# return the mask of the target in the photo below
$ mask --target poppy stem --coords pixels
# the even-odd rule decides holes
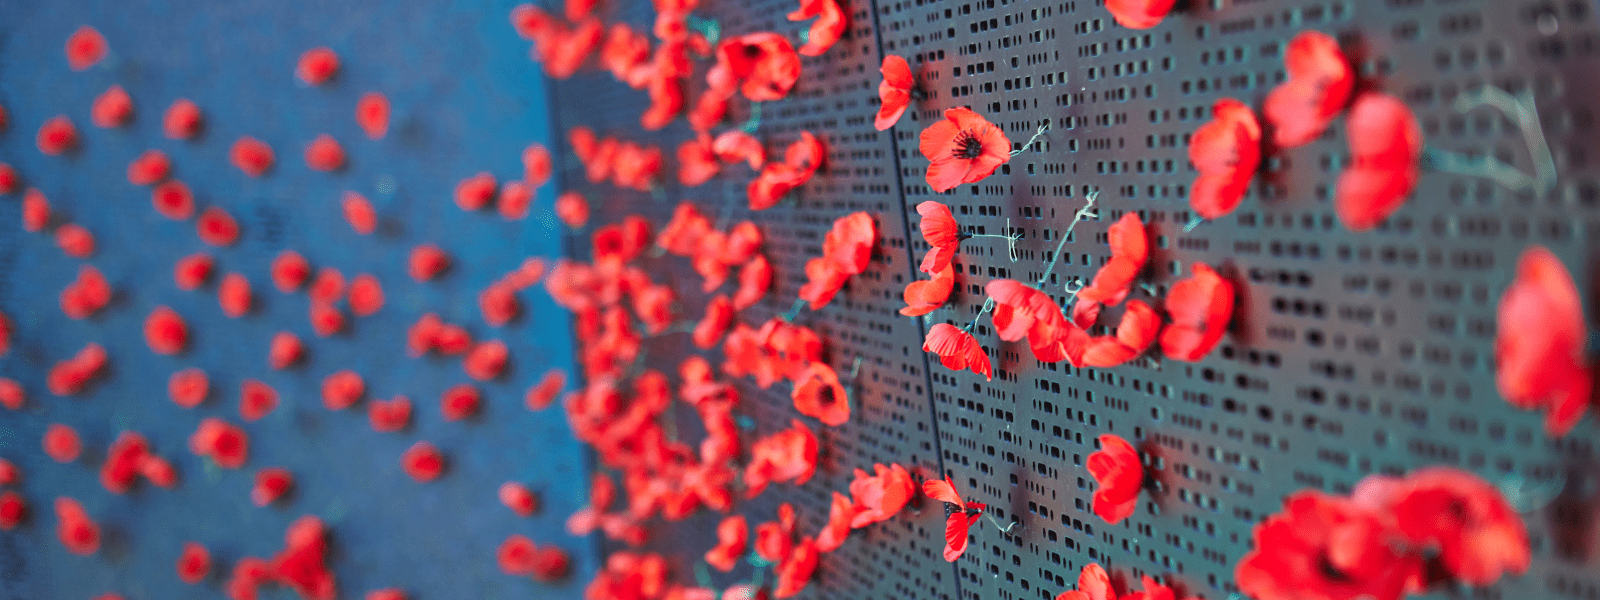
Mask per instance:
[[[1042,287],[1048,279],[1059,259],[1063,248],[1077,224],[1086,218],[1098,216],[1091,210],[1097,200],[1099,191],[1095,190],[1086,193],[1086,204],[1075,213],[1073,220],[1060,236],[1060,240],[1049,262],[1043,272],[1035,287]]]
[[[695,565],[694,572],[695,580],[698,586],[704,588],[710,588],[714,585],[709,572],[704,561],[697,561]]]
[[[657,202],[665,202],[667,198],[661,186],[653,183],[650,187],[649,190],[653,200]]]
[[[1556,165],[1544,133],[1532,92],[1524,92],[1518,96],[1514,96],[1502,89],[1494,86],[1485,86],[1475,93],[1465,93],[1458,97],[1455,103],[1455,110],[1464,113],[1484,105],[1490,106],[1515,119],[1527,145],[1534,164],[1536,181],[1541,192],[1548,192],[1554,189],[1558,178]]]
[[[715,47],[718,41],[720,34],[720,25],[718,21],[690,15],[686,18],[686,24],[689,29],[702,33],[710,46]]]
[[[966,239],[975,238],[998,238],[1007,240],[1008,256],[1012,262],[1018,262],[1018,256],[1015,243],[1022,238],[1020,234],[1011,234],[1007,235],[993,234],[976,234],[966,233],[961,236]],[[1012,231],[1011,222],[1008,217],[1006,227],[1006,231]]]
[[[1190,219],[1183,229],[1184,233],[1188,233],[1205,222],[1204,218],[1197,215]]]
[[[964,332],[969,333],[974,329],[979,319],[980,319],[986,314],[990,312],[995,304],[995,300],[991,297],[987,297],[979,312],[974,318],[963,330]]]
[[[1149,295],[1153,297],[1159,296],[1158,295],[1154,286],[1148,283],[1141,283],[1139,287]]]
[[[802,308],[806,307],[806,301],[803,299],[796,299],[790,310],[778,317],[785,322],[792,322],[798,315]]]
[[[1040,137],[1049,129],[1049,124],[1047,120],[1045,123],[1040,125],[1032,137],[1019,149],[1010,152],[1010,156],[1016,156],[1024,152]]]
[[[762,102],[751,102],[750,118],[738,128],[746,133],[753,134],[758,128],[760,124],[762,116]]]
[[[996,519],[991,515],[985,513],[985,517],[991,522],[1002,535],[1007,535],[1020,523],[1017,521],[1012,521],[1009,525],[1002,527]]]
[[[850,373],[849,378],[853,380],[858,376],[861,364],[862,364],[862,357],[858,355],[853,361]]]

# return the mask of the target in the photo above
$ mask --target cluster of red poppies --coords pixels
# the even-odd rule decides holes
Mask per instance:
[[[1064,591],[1056,596],[1054,600],[1174,600],[1179,597],[1178,593],[1170,587],[1158,582],[1147,575],[1141,576],[1141,589],[1137,591],[1127,590],[1121,581],[1113,581],[1109,573],[1099,563],[1089,563],[1082,568],[1075,589]],[[1198,600],[1198,596],[1186,596],[1184,600]]]

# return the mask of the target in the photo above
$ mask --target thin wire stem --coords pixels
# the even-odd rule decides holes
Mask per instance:
[[[751,102],[751,112],[750,116],[744,124],[740,125],[739,129],[747,133],[753,134],[758,128],[760,124],[762,116],[762,102]]]
[[[994,299],[991,297],[987,297],[979,312],[967,326],[962,330],[965,332],[970,333],[975,327],[979,319],[991,311],[995,303]]]
[[[806,306],[806,300],[802,299],[796,299],[790,310],[778,317],[785,322],[792,322],[794,318],[796,318],[801,310]]]
[[[1487,154],[1476,158],[1462,153],[1429,148],[1425,156],[1430,166],[1439,171],[1490,179],[1509,189],[1520,192],[1548,192],[1554,189],[1559,177],[1553,156],[1546,139],[1533,97],[1529,94],[1517,97],[1495,86],[1485,86],[1474,92],[1462,93],[1453,105],[1457,112],[1465,113],[1483,106],[1493,107],[1515,121],[1528,148],[1534,167],[1534,175],[1530,176],[1511,165]]]
[[[1010,152],[1010,156],[1016,156],[1024,152],[1040,137],[1049,129],[1049,124],[1047,120],[1044,124],[1040,125],[1031,138],[1019,149]]]
[[[1087,193],[1086,204],[1075,213],[1073,220],[1062,234],[1051,260],[1047,265],[1035,287],[1042,287],[1048,279],[1060,258],[1064,246],[1077,224],[1085,218],[1097,216],[1091,210],[1097,200],[1099,191],[1095,190]]]

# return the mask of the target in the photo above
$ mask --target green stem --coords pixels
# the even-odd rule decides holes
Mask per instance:
[[[746,122],[738,128],[747,133],[753,134],[759,126],[762,116],[762,103],[758,102],[751,102],[751,113]]]
[[[974,329],[979,319],[991,311],[995,303],[994,299],[991,297],[987,297],[979,312],[968,325],[963,328],[963,331],[969,333]]]
[[[1045,283],[1059,260],[1062,251],[1073,230],[1084,218],[1097,216],[1091,210],[1097,200],[1099,191],[1095,190],[1087,193],[1086,204],[1075,213],[1073,220],[1068,227],[1060,236],[1060,240],[1050,262],[1046,267],[1035,287],[1042,287]]]
[[[785,322],[792,322],[794,318],[796,318],[801,310],[806,306],[806,301],[803,299],[796,299],[790,310],[778,317]]]
[[[1050,128],[1047,120],[1044,124],[1040,125],[1034,134],[1026,143],[1022,145],[1021,149],[1015,150],[1010,153],[1010,156],[1016,156],[1024,152],[1028,148]]]

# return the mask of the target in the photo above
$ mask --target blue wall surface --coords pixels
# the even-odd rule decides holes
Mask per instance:
[[[91,230],[99,250],[86,261],[66,256],[48,235],[21,231],[21,193],[0,197],[0,309],[16,323],[12,352],[0,360],[0,375],[20,381],[29,395],[23,411],[0,410],[0,457],[20,465],[31,514],[23,526],[0,534],[0,599],[79,599],[117,591],[129,600],[222,597],[221,581],[237,558],[277,553],[289,522],[314,513],[329,523],[340,598],[358,598],[376,588],[401,587],[414,598],[572,597],[593,570],[591,542],[564,533],[564,518],[586,501],[585,458],[557,409],[533,414],[522,406],[522,393],[549,368],[570,366],[568,319],[539,288],[520,293],[524,314],[502,330],[486,326],[476,306],[476,293],[530,256],[559,257],[563,236],[550,211],[555,181],[540,190],[529,218],[508,223],[492,212],[464,213],[450,200],[457,180],[487,170],[503,181],[521,178],[520,151],[551,136],[545,84],[506,17],[513,2],[342,2],[14,1],[0,1],[0,97],[11,122],[0,134],[0,158],[46,195],[58,214]],[[134,157],[151,147],[166,152],[201,206],[220,205],[240,220],[243,236],[235,246],[213,251],[219,273],[243,272],[253,284],[257,307],[241,320],[224,317],[216,300],[215,281],[194,292],[179,291],[171,278],[174,260],[206,248],[189,222],[171,222],[152,211],[148,189],[128,183],[124,170]],[[481,385],[486,405],[475,420],[446,423],[437,404],[442,389],[470,381],[457,358],[405,356],[405,328],[427,311],[510,345],[512,364],[503,377]],[[306,295],[280,293],[269,283],[269,261],[286,247],[345,274],[372,273],[383,283],[388,303],[372,317],[351,319],[345,333],[323,340],[311,333]],[[238,389],[242,378],[260,378],[283,396],[276,413],[245,425],[252,442],[245,469],[219,470],[187,450],[187,439],[204,417],[218,416],[239,424]],[[141,431],[181,474],[173,491],[144,484],[120,497],[104,490],[96,473],[109,443],[123,430]],[[323,376],[348,367],[366,377],[369,399],[405,394],[415,403],[412,426],[400,433],[372,432],[364,408],[333,413],[322,406],[318,389]],[[494,560],[498,544],[513,532],[565,548],[574,558],[574,576],[557,585],[501,574]],[[101,343],[111,353],[108,375],[75,397],[53,397],[45,387],[45,370],[90,342]],[[52,501],[63,494],[77,498],[105,530],[101,552],[87,558],[68,553],[56,538]],[[87,321],[68,320],[56,298],[85,261],[105,273],[116,292],[111,306]],[[178,356],[156,356],[141,338],[144,318],[157,304],[173,307],[191,325],[191,346]],[[85,23],[100,29],[110,44],[109,58],[85,72],[70,71],[62,48],[69,34]],[[448,471],[438,481],[419,485],[400,471],[399,455],[417,440],[430,440],[448,455]],[[242,134],[266,141],[276,150],[277,164],[266,177],[251,180],[228,163],[228,147]],[[113,83],[125,87],[136,105],[134,122],[117,130],[91,125],[90,102]],[[161,113],[179,96],[196,101],[205,114],[204,134],[190,141],[171,141],[161,134]],[[407,252],[427,240],[451,252],[455,265],[438,281],[419,285],[404,274]],[[369,90],[386,93],[394,109],[388,137],[369,141],[352,118],[357,98]],[[168,374],[194,365],[211,374],[212,396],[192,411],[167,400]],[[297,485],[285,502],[259,509],[248,501],[254,472],[269,465],[291,469]],[[39,124],[62,113],[79,126],[80,147],[67,156],[44,157],[33,144]],[[324,44],[340,54],[342,69],[327,85],[309,88],[293,76],[299,53]],[[84,436],[84,458],[63,466],[42,455],[40,439],[49,423],[71,424]],[[191,539],[209,547],[216,562],[211,579],[196,587],[179,582],[173,567],[183,543]],[[376,235],[357,236],[341,218],[339,199],[346,189],[367,195],[381,216]],[[334,173],[312,172],[301,157],[305,144],[324,132],[342,142],[349,166]],[[282,372],[267,368],[268,340],[279,330],[295,332],[308,344],[308,361]],[[543,509],[527,520],[499,505],[495,490],[510,479],[543,491]],[[283,589],[263,598],[292,597]]]

